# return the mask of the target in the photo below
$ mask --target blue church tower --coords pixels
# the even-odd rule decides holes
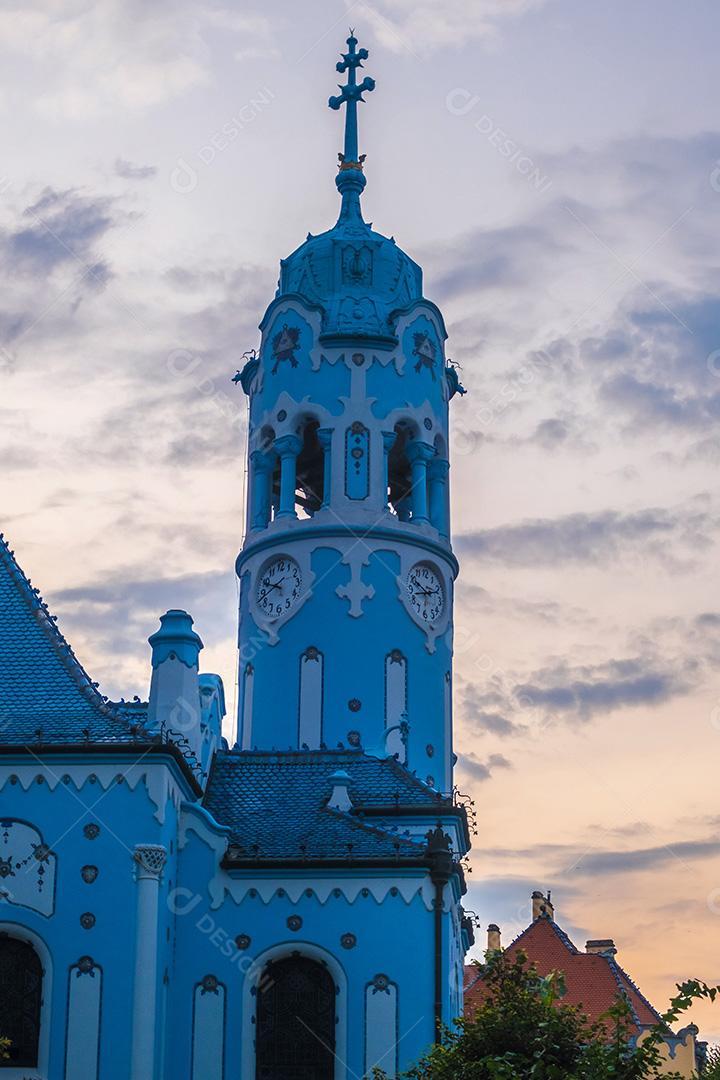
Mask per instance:
[[[468,819],[454,792],[451,689],[453,585],[457,570],[449,533],[448,402],[462,389],[444,351],[446,334],[441,312],[423,296],[420,266],[362,218],[361,197],[366,182],[358,146],[357,105],[376,83],[360,71],[368,55],[351,33],[338,71],[348,77],[329,106],[345,110],[345,142],[336,181],[342,204],[336,226],[307,240],[281,263],[279,287],[260,324],[261,346],[235,378],[250,399],[246,536],[236,564],[240,585],[238,742],[231,748],[221,734],[225,697],[220,677],[200,672],[201,639],[184,610],[166,612],[152,637],[149,701],[107,701],[84,671],[3,539],[0,543],[0,1033],[12,1041],[0,1075],[37,1080],[341,1080],[370,1076],[375,1065],[392,1077],[411,1064],[461,1012],[463,959],[473,934],[460,902],[465,889],[461,861],[469,848]]]

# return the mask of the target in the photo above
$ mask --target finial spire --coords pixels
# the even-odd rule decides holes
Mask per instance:
[[[341,170],[351,168],[362,170],[362,160],[359,156],[358,141],[357,102],[364,101],[363,93],[373,91],[376,85],[374,78],[366,76],[361,83],[357,84],[357,68],[362,67],[369,54],[366,48],[356,50],[357,41],[351,28],[347,43],[349,50],[336,65],[336,70],[341,73],[348,71],[348,83],[344,86],[340,86],[340,95],[329,97],[329,107],[338,111],[343,104],[347,104],[345,123],[344,153],[340,156]]]

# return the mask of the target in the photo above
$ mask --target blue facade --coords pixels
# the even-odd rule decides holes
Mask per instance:
[[[0,543],[0,1020],[13,1044],[0,1075],[58,1080],[147,1080],[369,1076],[376,1063],[391,1077],[411,1063],[462,1010],[462,968],[471,933],[461,905],[464,883],[460,860],[470,847],[465,813],[454,801],[452,727],[452,605],[457,564],[451,546],[448,481],[448,402],[461,387],[444,354],[445,330],[441,314],[422,294],[422,271],[398,246],[363,222],[360,199],[366,181],[357,145],[357,104],[375,83],[358,72],[367,56],[352,36],[338,69],[349,77],[330,107],[346,109],[345,145],[336,182],[342,200],[338,223],[282,260],[278,290],[260,325],[261,347],[236,378],[250,402],[246,536],[236,564],[240,582],[238,743],[231,748],[223,738],[224,691],[219,677],[200,671],[203,643],[186,611],[169,610],[151,636],[149,701],[109,702],[91,682],[3,539]]]

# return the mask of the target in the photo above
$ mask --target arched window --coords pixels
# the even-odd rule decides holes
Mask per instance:
[[[388,463],[388,503],[391,510],[402,521],[409,521],[412,505],[412,478],[410,462],[407,453],[407,445],[414,433],[413,429],[409,423],[402,421],[395,425],[396,440],[389,452]]]
[[[301,516],[312,516],[323,504],[325,478],[324,473],[325,454],[318,438],[319,422],[310,418],[304,424],[301,431],[302,447],[297,457],[296,470],[296,509]]]
[[[256,1058],[256,1080],[332,1080],[334,1073],[336,996],[333,978],[324,965],[306,957],[296,955],[268,963],[257,990]]]
[[[0,1062],[0,1068],[38,1067],[38,1057],[43,973],[40,959],[34,948],[29,943],[2,933],[0,937],[0,1035],[10,1038],[9,1058]]]

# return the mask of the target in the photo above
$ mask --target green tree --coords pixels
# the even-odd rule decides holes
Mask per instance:
[[[404,1076],[413,1080],[647,1080],[656,1076],[661,1062],[660,1047],[669,1027],[696,998],[705,997],[714,1000],[717,990],[697,981],[681,984],[662,1023],[652,1030],[639,1048],[633,1044],[631,1037],[635,1032],[631,1009],[626,999],[621,995],[601,1021],[591,1023],[579,1008],[562,1003],[565,987],[562,974],[556,972],[542,978],[520,950],[512,958],[500,952],[488,954],[485,965],[480,965],[488,995],[474,1014],[460,1020],[456,1030],[446,1030],[442,1043],[435,1046]],[[385,1074],[375,1069],[374,1080],[380,1080]]]

